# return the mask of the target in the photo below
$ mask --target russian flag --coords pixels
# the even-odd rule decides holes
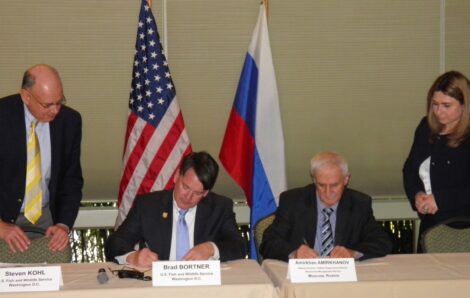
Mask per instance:
[[[278,203],[279,194],[287,188],[286,183],[283,135],[276,80],[271,53],[265,7],[262,3],[257,22],[245,60],[234,102],[228,122],[219,157],[224,167],[234,180],[240,185],[244,192],[251,210],[250,229],[250,256],[253,260],[258,258],[254,242],[253,229],[258,220],[276,211]]]

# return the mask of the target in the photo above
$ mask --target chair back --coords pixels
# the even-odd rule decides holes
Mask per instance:
[[[262,257],[259,252],[259,248],[261,244],[263,236],[264,231],[271,225],[275,218],[275,214],[271,214],[259,220],[256,224],[254,228],[255,244],[258,260],[258,261],[261,265],[262,259]]]
[[[424,253],[439,253],[462,252],[470,252],[470,218],[452,218],[436,225],[428,229],[422,234],[421,243]]]
[[[22,228],[26,232],[38,233],[42,236],[31,240],[31,246],[24,252],[17,251],[16,253],[11,252],[5,241],[0,240],[0,262],[3,263],[69,263],[72,259],[72,252],[69,244],[63,251],[57,252],[51,252],[48,247],[49,239],[44,236],[45,230],[35,227]]]

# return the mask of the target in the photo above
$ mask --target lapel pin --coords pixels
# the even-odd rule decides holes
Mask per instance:
[[[162,216],[165,220],[168,216],[168,213],[167,212],[163,212],[162,215]]]

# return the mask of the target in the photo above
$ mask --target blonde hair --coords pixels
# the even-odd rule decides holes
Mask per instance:
[[[451,147],[457,147],[470,133],[470,82],[462,73],[455,71],[449,71],[439,76],[434,82],[428,91],[427,100],[427,118],[431,131],[430,140],[431,144],[437,138],[443,127],[439,122],[434,114],[432,104],[432,100],[436,92],[440,92],[457,100],[463,107],[463,112],[460,120],[456,127],[448,136],[448,145]]]

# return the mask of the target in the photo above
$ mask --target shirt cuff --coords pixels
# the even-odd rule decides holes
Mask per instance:
[[[288,259],[293,259],[295,256],[296,250],[292,251],[288,256]]]
[[[363,253],[356,251],[354,251],[354,259],[357,260],[363,257],[364,255]]]
[[[61,226],[65,228],[68,234],[70,232],[70,228],[65,224],[61,223],[57,223],[56,225]]]
[[[209,260],[218,260],[220,259],[220,255],[218,247],[211,241],[212,242],[208,242],[213,246],[214,253],[213,256],[210,257]]]
[[[123,265],[128,265],[129,263],[127,261],[127,257],[131,254],[135,252],[136,251],[132,251],[128,253],[120,256],[116,256],[115,259],[118,263],[118,264]]]

